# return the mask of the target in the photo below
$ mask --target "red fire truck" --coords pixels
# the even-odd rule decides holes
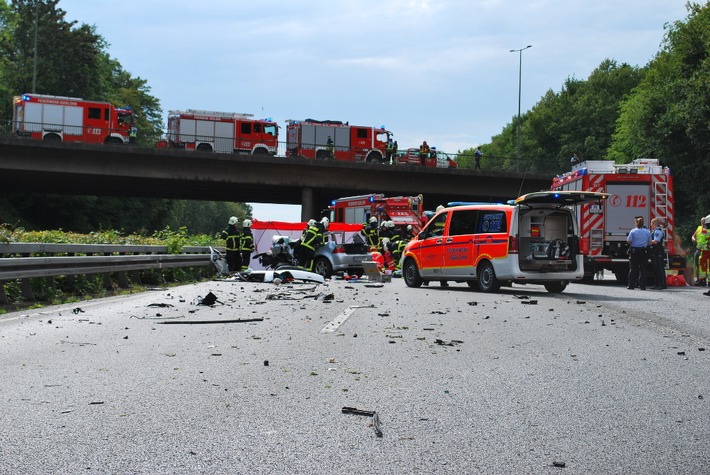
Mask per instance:
[[[369,222],[370,217],[376,217],[379,223],[386,220],[392,220],[396,226],[403,232],[407,225],[412,225],[414,235],[418,234],[426,221],[423,217],[423,195],[413,196],[386,197],[382,194],[368,194],[341,198],[332,201],[330,208],[330,221],[335,222],[354,224],[363,224]]]
[[[354,126],[338,121],[320,121],[308,119],[303,121],[291,120],[287,121],[287,156],[302,157],[314,159],[330,159],[346,161],[360,161],[378,163],[383,163],[386,156],[386,148],[387,140],[393,134],[382,127],[378,128],[362,126]]]
[[[252,114],[220,112],[189,109],[185,111],[170,111],[168,118],[168,128],[166,141],[160,142],[155,146],[190,150],[265,155],[275,155],[278,147],[278,125],[269,119],[254,119]]]
[[[638,159],[626,164],[615,164],[609,161],[587,161],[574,165],[571,171],[553,178],[552,190],[568,190],[605,192],[611,195],[605,202],[576,205],[576,212],[580,230],[580,250],[585,256],[585,279],[592,280],[596,272],[606,269],[612,271],[619,281],[626,282],[628,277],[628,245],[626,241],[628,234],[633,227],[635,217],[642,216],[648,225],[651,219],[658,217],[665,221],[667,262],[667,268],[682,271],[685,266],[685,259],[674,246],[674,211],[673,178],[668,168],[661,167],[657,159]]]
[[[112,143],[121,144],[130,142],[132,126],[135,134],[135,119],[131,108],[117,108],[106,102],[90,101],[79,98],[34,94],[27,93],[13,98],[13,114],[12,125],[14,133],[18,136],[38,140],[90,143]]]

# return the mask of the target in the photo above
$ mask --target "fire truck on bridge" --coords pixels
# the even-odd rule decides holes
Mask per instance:
[[[314,159],[328,159],[346,161],[355,161],[375,163],[384,163],[386,156],[386,148],[387,142],[392,133],[382,127],[352,126],[347,122],[335,121],[319,121],[311,119],[307,119],[303,121],[287,120],[287,155],[293,157],[302,157]]]
[[[276,155],[278,146],[278,125],[269,119],[254,119],[252,114],[209,111],[189,109],[184,111],[170,111],[168,118],[168,128],[166,140],[156,143],[156,147],[213,152],[264,155]]]
[[[88,143],[101,143],[118,144],[129,143],[136,133],[135,118],[130,108],[118,108],[107,102],[92,101],[79,98],[25,93],[13,98],[13,114],[12,125],[13,131],[17,136],[37,140]]]

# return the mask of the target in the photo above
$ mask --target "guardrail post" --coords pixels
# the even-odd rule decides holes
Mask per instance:
[[[0,304],[6,305],[9,304],[9,301],[6,294],[4,289],[5,281],[0,281]]]
[[[104,273],[103,276],[103,284],[105,289],[108,290],[114,290],[113,285],[113,283],[111,279],[110,273]],[[110,253],[104,253],[104,256],[109,256],[112,254]]]
[[[34,302],[36,301],[31,285],[30,278],[21,278],[21,293],[24,298],[28,301]],[[25,257],[30,257],[30,253],[23,253],[22,256]]]
[[[118,284],[120,288],[126,289],[130,287],[130,285],[128,281],[127,276],[125,271],[118,271],[117,276]],[[121,252],[118,254],[123,256],[127,254],[128,253],[122,252]]]

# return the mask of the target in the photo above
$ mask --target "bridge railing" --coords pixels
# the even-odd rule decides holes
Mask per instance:
[[[104,287],[113,288],[111,274],[115,274],[119,288],[129,288],[129,282],[126,272],[159,269],[213,266],[209,247],[193,246],[185,246],[180,254],[170,254],[165,246],[78,244],[24,243],[0,243],[0,305],[9,303],[4,287],[7,282],[20,279],[22,296],[26,301],[36,301],[29,279],[36,278],[51,278],[61,276],[104,274]],[[133,281],[139,280],[139,275],[133,274]]]
[[[484,155],[480,161],[483,170],[492,171],[506,171],[544,173],[550,173],[551,180],[556,175],[569,171],[553,157],[538,158],[522,157],[504,157]],[[139,129],[136,137],[122,142],[127,146],[133,146],[143,148],[156,148],[185,149],[184,144],[171,144],[165,132],[151,133]],[[121,142],[110,140],[111,130],[85,127],[85,132],[92,131],[92,134],[84,133],[65,136],[65,140],[77,143],[102,143],[106,141],[115,145]],[[472,153],[449,153],[439,149],[438,154],[442,157],[450,158],[464,168],[474,168],[474,158]],[[16,137],[20,139],[29,139],[28,134],[19,134],[13,130],[12,121],[5,120],[0,122],[0,135]],[[275,156],[286,158],[299,155],[292,152],[288,147],[286,142],[278,142]],[[240,138],[212,136],[214,143],[237,142]],[[322,144],[303,144],[303,149],[313,150],[322,148]],[[338,146],[336,150],[347,150],[347,147]],[[62,129],[61,124],[49,128]],[[406,153],[406,149],[401,149],[399,153]],[[81,127],[71,127],[76,130]],[[58,138],[56,134],[50,137]],[[396,159],[391,163],[396,164]],[[390,163],[386,159],[384,163]]]

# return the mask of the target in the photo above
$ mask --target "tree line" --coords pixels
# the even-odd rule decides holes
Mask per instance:
[[[710,152],[710,2],[705,4],[687,3],[688,18],[664,25],[666,32],[659,51],[649,63],[642,67],[620,64],[611,59],[604,59],[587,79],[568,78],[559,92],[548,91],[530,111],[513,120],[487,144],[480,145],[485,157],[496,157],[496,168],[514,170],[522,163],[526,171],[562,173],[570,170],[570,158],[574,152],[583,160],[612,160],[618,163],[627,163],[636,158],[659,158],[662,165],[669,167],[674,177],[676,233],[687,243],[700,218],[710,214]],[[473,169],[473,149],[460,151],[459,166]],[[520,129],[520,158],[516,154],[518,126]]]

